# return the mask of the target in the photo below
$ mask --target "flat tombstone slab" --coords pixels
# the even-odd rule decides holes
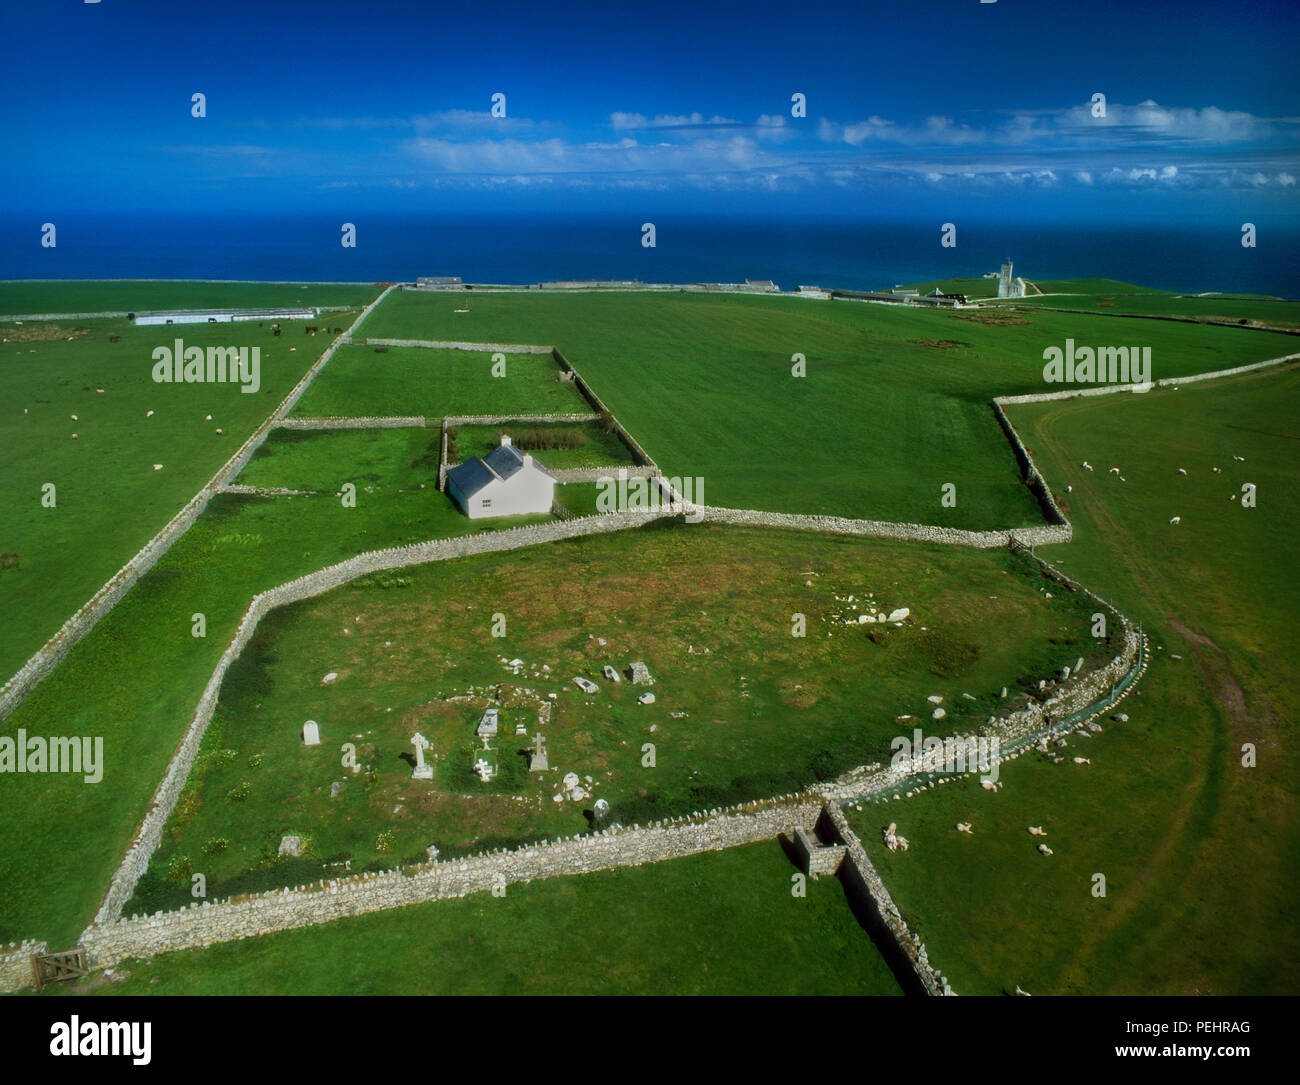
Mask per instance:
[[[304,724],[302,732],[302,740],[304,745],[311,746],[320,745],[320,740],[318,724],[314,720],[309,720]]]

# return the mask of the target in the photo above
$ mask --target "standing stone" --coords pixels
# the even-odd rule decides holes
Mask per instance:
[[[629,671],[633,684],[640,684],[653,685],[654,681],[645,663],[640,661],[630,663]]]
[[[313,720],[309,720],[304,724],[302,732],[302,740],[304,745],[311,746],[320,745],[320,740],[318,724]]]

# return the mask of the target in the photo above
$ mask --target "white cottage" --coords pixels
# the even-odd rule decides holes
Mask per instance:
[[[501,444],[485,457],[470,460],[450,470],[447,475],[447,491],[470,519],[550,512],[553,503],[555,478],[528,454],[519,452],[512,444],[509,436],[502,435]]]

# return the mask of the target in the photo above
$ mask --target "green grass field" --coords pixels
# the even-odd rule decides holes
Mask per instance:
[[[470,300],[401,291],[369,316],[365,333],[374,336],[555,344],[668,475],[703,477],[706,504],[908,521],[981,529],[1042,523],[1042,512],[1018,476],[1014,457],[988,406],[992,395],[1042,391],[1043,349],[1050,345],[1115,342],[1117,322],[1087,314],[922,311],[892,306],[775,298],[645,294],[474,295]],[[1289,337],[1161,322],[1124,324],[1120,342],[1151,345],[1155,377],[1216,369],[1288,353],[1295,345]],[[806,356],[807,376],[791,376],[792,354]],[[943,484],[957,486],[956,507],[940,504]]]
[[[47,280],[43,281],[0,281],[0,315],[167,310],[171,309],[208,309],[232,306],[252,308],[334,306],[363,307],[379,295],[381,287],[368,284],[216,282],[176,280],[134,281]],[[335,319],[339,314],[327,314],[321,322]]]
[[[385,573],[268,617],[230,675],[198,763],[129,913],[187,904],[189,873],[168,885],[168,871],[203,870],[213,898],[320,876],[322,860],[350,860],[357,870],[421,861],[430,842],[449,855],[586,831],[591,801],[604,797],[624,824],[784,793],[889,756],[891,738],[919,724],[946,733],[975,728],[1080,656],[1101,663],[1116,649],[1088,635],[1092,604],[1051,588],[1034,566],[1012,555],[748,529],[711,529],[679,524],[568,541],[514,554],[490,555]],[[474,728],[488,703],[502,705],[498,777],[485,786],[473,773]],[[635,703],[644,688],[605,679],[603,665],[621,670],[642,659],[656,677],[654,705]],[[547,737],[551,771],[529,774],[516,722]],[[434,744],[436,782],[412,781],[411,736],[418,730]],[[859,625],[857,616],[869,591],[886,611],[906,606],[913,612],[904,625]],[[277,857],[280,838],[296,834],[311,842],[298,861]],[[586,780],[587,801],[557,800],[569,771]],[[362,774],[341,771],[339,746],[354,741]],[[320,724],[322,746],[302,747],[301,726],[309,717]],[[932,725],[926,696],[943,695],[948,718]],[[575,674],[597,681],[599,694],[583,694],[570,682]],[[791,636],[794,613],[806,614],[807,636]],[[642,763],[645,742],[657,747],[653,769]],[[505,637],[490,634],[497,613],[506,618]],[[539,728],[538,705],[551,700],[547,723]]]
[[[3,723],[7,733],[103,736],[106,762],[104,781],[92,786],[66,775],[12,775],[0,790],[0,812],[12,829],[0,839],[0,941],[30,936],[69,943],[89,921],[239,619],[255,593],[363,551],[548,519],[544,517],[506,518],[484,526],[471,523],[431,484],[425,491],[381,484],[382,498],[371,499],[359,486],[356,508],[345,508],[336,496],[263,498],[217,497],[191,529]],[[206,615],[206,638],[192,637],[192,614]],[[58,847],[33,852],[33,841],[61,841]]]
[[[1290,330],[1300,330],[1300,302],[1276,299],[1228,296],[1186,296],[1173,294],[1067,293],[1021,299],[1009,304],[1059,308],[1101,313],[1147,315],[1172,315],[1196,320],[1231,321],[1241,323],[1253,322]],[[1293,352],[1299,347],[1293,346],[1287,353]]]
[[[853,816],[892,893],[960,993],[990,993],[1019,984],[1032,993],[1284,993],[1296,989],[1300,938],[1293,902],[1300,887],[1300,820],[1287,750],[1297,736],[1296,581],[1294,458],[1300,373],[1258,374],[1171,391],[1016,408],[1012,415],[1058,494],[1068,486],[1075,542],[1043,551],[1143,622],[1158,648],[1147,676],[1122,708],[1132,719],[1092,739],[1071,738],[1068,754],[1090,756],[1092,765],[1053,765],[1027,758],[1003,767],[1004,790],[994,795],[962,784],[940,788],[885,810],[871,806]],[[890,854],[879,845],[881,822],[892,818],[912,843],[910,852]],[[1029,825],[1044,826],[1053,857],[1038,855]],[[1240,508],[1242,484],[1258,485],[1258,508]],[[1257,746],[1258,767],[1242,767],[1243,743]],[[1107,897],[1092,897],[1092,875],[1107,876]],[[953,831],[957,821],[972,821],[972,837]],[[1128,483],[1105,472],[1119,464]]]
[[[0,385],[0,440],[8,455],[0,481],[0,501],[7,511],[0,523],[0,554],[13,555],[0,570],[0,609],[7,618],[0,632],[0,671],[6,679],[159,530],[176,514],[271,412],[328,344],[329,337],[287,333],[279,337],[253,323],[135,328],[123,320],[74,321],[56,332],[50,325],[0,325]],[[172,345],[178,336],[189,346],[258,346],[261,351],[260,390],[249,395],[236,384],[153,383],[153,348]],[[44,484],[55,485],[55,508],[42,505]],[[355,314],[336,314],[346,325]]]
[[[414,428],[324,431],[274,430],[236,479],[237,484],[263,487],[338,492],[343,484],[350,481],[357,488],[359,499],[368,502],[387,500],[388,496],[423,488],[436,489],[440,448],[440,428]]]
[[[809,880],[805,899],[791,897],[792,866],[777,843],[771,842],[633,868],[510,886],[503,898],[485,894],[410,906],[309,928],[125,963],[83,985],[46,988],[48,994],[173,995],[265,994],[604,995],[899,995],[898,983],[851,911],[838,879]]]
[[[914,850],[882,856],[873,808],[853,816],[902,907],[958,990],[1250,992],[1293,990],[1300,946],[1293,914],[1300,831],[1284,755],[1296,716],[1293,443],[1298,374],[1288,371],[1181,389],[1017,408],[1012,416],[1076,526],[1076,543],[1046,553],[1143,622],[1161,647],[1124,724],[1088,741],[1092,765],[1014,762],[998,795],[953,786],[890,806]],[[457,822],[446,803],[421,822],[401,799],[408,724],[447,728],[440,748],[453,749],[465,721],[429,706],[460,682],[514,681],[474,625],[504,605],[521,646],[499,652],[559,668],[588,661],[584,628],[601,619],[626,658],[646,658],[657,677],[659,764],[673,786],[634,792],[630,758],[644,720],[623,690],[580,713],[576,692],[559,701],[552,758],[603,781],[628,811],[725,802],[778,765],[791,781],[879,738],[871,722],[925,710],[926,691],[981,718],[1000,684],[1062,662],[1043,622],[1066,603],[1020,581],[1008,555],[757,532],[737,556],[726,549],[735,529],[663,528],[656,568],[638,567],[625,535],[429,568],[399,586],[353,585],[275,619],[240,664],[211,747],[209,800],[166,849],[223,836],[250,855],[328,792],[328,781],[294,769],[300,722],[335,712],[385,760],[352,825],[321,825],[312,861],[348,850],[361,865],[412,857],[430,840],[484,845],[482,811],[501,840],[582,829],[576,802],[500,813],[495,792]],[[987,403],[992,394],[1041,391],[1042,348],[1063,343],[1152,345],[1156,378],[1238,365],[1291,352],[1295,338],[1237,329],[1031,309],[955,313],[765,297],[475,294],[468,299],[398,293],[366,323],[368,336],[556,343],[668,474],[704,476],[706,503],[986,527],[1042,521]],[[0,792],[0,940],[34,937],[69,946],[90,918],[252,594],[364,550],[480,530],[435,491],[438,428],[275,435],[238,481],[320,491],[304,498],[217,497],[197,524],[4,724],[4,732],[104,736],[107,766],[100,785],[65,776],[8,775]],[[5,324],[0,345],[1,432],[10,450],[0,581],[8,622],[0,651],[16,667],[201,486],[329,342],[242,325],[145,330],[89,319],[48,331]],[[334,357],[301,414],[428,414],[587,410],[548,358],[508,355],[508,378],[491,378],[487,353],[349,348]],[[788,613],[836,604],[799,577],[819,546],[848,591],[905,592],[919,624],[955,633],[946,645],[906,627],[887,645],[823,638],[792,645]],[[261,343],[263,391],[152,384],[150,349],[180,334],[188,343]],[[266,940],[263,962],[325,946],[302,981],[325,990],[353,973],[341,924]],[[645,990],[734,990],[690,973],[689,952],[667,971],[637,972],[631,962],[641,919],[626,934],[607,932],[612,975],[635,975]],[[27,283],[0,311],[118,308],[117,290],[48,292]],[[365,918],[385,948],[380,977],[395,985],[414,918]],[[178,957],[214,971],[209,991],[248,982],[240,946]],[[318,707],[315,681],[339,659],[374,683],[341,681]],[[821,708],[832,721],[809,744],[777,727]],[[148,967],[129,981],[197,990],[204,980]],[[257,817],[231,818],[225,796],[247,776]],[[595,485],[556,489],[572,512],[595,512]],[[580,882],[556,882],[552,916],[573,913]],[[285,873],[253,864],[217,872],[226,884]],[[779,974],[767,953],[726,981]],[[1037,855],[1027,824],[1045,824],[1056,855]],[[1119,305],[1165,303],[1096,282]],[[383,639],[420,648],[396,665],[382,654]],[[136,308],[192,305],[169,288]],[[379,812],[400,847],[374,852]],[[347,510],[334,494],[344,480],[357,482],[358,506]],[[687,645],[713,635],[715,655],[681,655]],[[1240,768],[1242,742],[1258,744],[1259,768]],[[57,482],[58,508],[40,509],[42,482]],[[1098,869],[1111,883],[1105,901],[1086,893]],[[1259,508],[1240,508],[1243,483],[1258,484]],[[1269,300],[1217,298],[1209,305],[1278,306]],[[647,632],[636,646],[618,640],[634,620]],[[940,506],[941,483],[957,484],[957,507]],[[555,974],[535,967],[537,990],[554,989]],[[807,377],[789,375],[794,352],[807,356]],[[951,832],[956,820],[975,821],[973,838]],[[206,616],[206,638],[190,635],[196,613]],[[402,634],[380,638],[371,618]],[[921,668],[927,653],[949,677]]]
[[[505,376],[494,376],[491,352],[392,347],[379,354],[373,346],[349,345],[341,348],[300,400],[292,414],[299,417],[388,415],[441,417],[447,415],[574,413],[591,413],[591,407],[570,383],[557,381],[559,369],[550,355],[506,354]]]

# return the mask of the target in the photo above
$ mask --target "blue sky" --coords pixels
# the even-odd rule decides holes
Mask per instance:
[[[705,3],[647,8],[613,3],[247,3],[9,2],[3,24],[10,50],[0,78],[0,113],[9,146],[0,176],[0,206],[38,211],[386,211],[653,212],[661,209],[718,214],[1008,218],[1018,216],[1111,223],[1155,219],[1297,222],[1300,140],[1300,78],[1295,61],[1300,7],[1292,3],[1065,3],[1019,0],[830,5]],[[192,93],[206,94],[207,117],[191,117]],[[506,95],[506,117],[490,116],[493,93]],[[806,95],[806,118],[790,115],[795,92]],[[1106,117],[1092,116],[1095,93],[1106,96]]]

